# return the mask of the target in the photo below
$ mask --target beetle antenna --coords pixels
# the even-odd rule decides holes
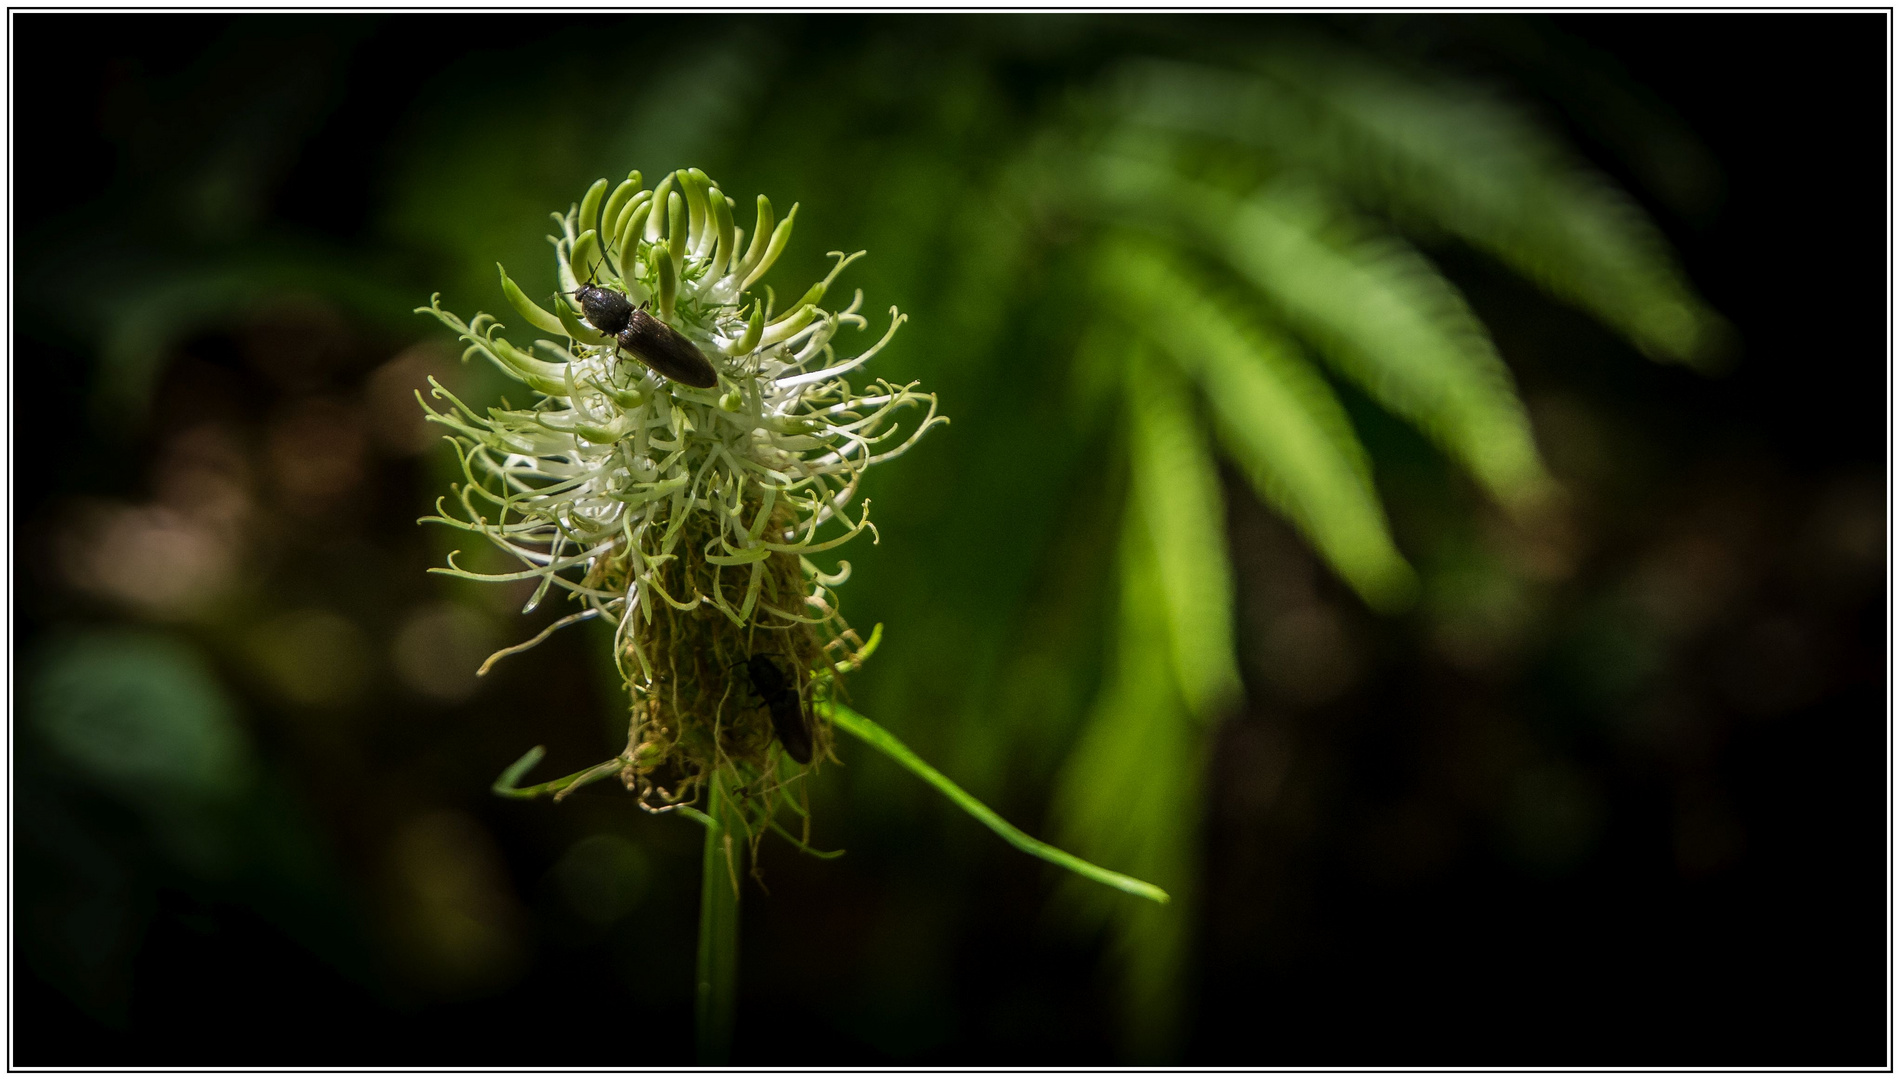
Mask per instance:
[[[607,238],[604,227],[604,206],[596,209],[595,231],[601,256],[615,277],[624,283],[625,279],[620,269],[609,252],[609,245],[611,241]]]
[[[595,287],[599,285],[598,276],[598,270],[601,263],[597,262],[590,269],[589,277],[582,288]],[[578,288],[576,290],[564,291],[560,292],[559,295],[575,295],[582,289]]]

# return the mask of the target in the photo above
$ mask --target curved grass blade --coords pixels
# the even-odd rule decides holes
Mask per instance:
[[[1017,849],[1109,887],[1162,904],[1168,903],[1169,897],[1165,891],[1144,881],[1100,867],[1036,839],[1016,828],[924,761],[887,730],[837,701],[817,701],[812,704],[838,727],[877,749],[933,787]]]

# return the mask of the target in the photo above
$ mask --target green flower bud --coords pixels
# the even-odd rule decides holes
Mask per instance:
[[[667,204],[668,232],[667,245],[676,268],[684,263],[689,248],[690,230],[687,213],[682,199],[677,192],[668,195]]]
[[[580,203],[575,230],[599,230],[599,211],[608,186],[608,181],[601,177],[590,186]]]
[[[768,271],[789,242],[799,206],[795,203],[787,217],[774,228],[769,242],[761,258],[748,272],[741,284],[740,289],[748,288]]]
[[[504,268],[498,263],[497,268],[500,273],[503,291],[510,304],[534,327],[550,333],[565,333],[565,328],[558,318],[530,300],[508,276]]]
[[[639,184],[636,172],[616,186],[607,199],[601,211],[600,228],[604,236],[613,237],[618,236],[620,221],[620,214],[634,195],[639,191]]]
[[[651,210],[645,226],[645,240],[649,243],[655,243],[660,240],[667,222],[666,213],[675,180],[674,174],[668,173],[655,188],[651,204]]]
[[[571,273],[578,282],[597,282],[605,275],[605,268],[596,231],[590,228],[581,234],[574,242],[570,262]]]
[[[556,297],[555,309],[563,330],[569,337],[584,344],[599,346],[607,344],[609,339],[581,321],[581,317],[566,301],[565,297]]]
[[[621,211],[615,230],[617,258],[621,261],[623,272],[631,273],[633,268],[626,264],[631,263],[636,253],[636,246],[644,229],[652,193],[643,191],[636,194]]]
[[[773,232],[774,220],[771,204],[767,196],[761,195],[757,197],[757,217],[751,243],[742,259],[729,272],[746,284],[750,282],[749,272],[763,259]]]
[[[679,277],[676,267],[676,257],[670,247],[655,248],[654,254],[658,273],[658,289],[659,307],[662,320],[671,323],[673,319],[679,284]],[[677,203],[678,196],[672,197]]]

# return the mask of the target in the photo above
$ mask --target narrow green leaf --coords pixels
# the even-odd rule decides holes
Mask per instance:
[[[1193,712],[1207,721],[1216,719],[1222,707],[1241,696],[1232,635],[1232,576],[1226,548],[1225,514],[1217,470],[1177,368],[1149,360],[1144,349],[1137,348],[1129,359],[1125,399],[1129,413],[1133,511],[1139,515],[1156,553],[1169,650],[1180,686]]]
[[[730,1060],[737,995],[740,889],[739,861],[744,829],[720,774],[715,773],[707,787],[707,805],[701,821],[707,827],[703,845],[700,920],[697,946],[695,1008],[697,1058],[701,1065],[723,1065]]]
[[[910,771],[1016,848],[1089,879],[1130,894],[1164,904],[1170,900],[1166,892],[1146,882],[1105,869],[1031,837],[1013,826],[920,758],[892,734],[843,704],[829,700],[814,702],[814,707],[841,729],[867,743]]]

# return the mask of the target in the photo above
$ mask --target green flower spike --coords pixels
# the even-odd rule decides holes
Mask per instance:
[[[811,558],[874,529],[858,489],[865,471],[910,449],[940,418],[933,395],[880,379],[853,382],[905,321],[894,307],[882,337],[858,354],[841,360],[831,342],[842,328],[865,329],[861,290],[840,310],[821,306],[841,272],[864,253],[833,252],[832,271],[782,311],[753,289],[787,247],[798,207],[779,221],[762,195],[750,241],[734,222],[732,201],[701,171],[670,173],[648,192],[635,172],[611,191],[601,179],[557,223],[553,244],[560,291],[539,305],[501,270],[501,291],[529,326],[550,336],[519,346],[485,313],[465,323],[433,299],[426,309],[478,353],[538,396],[532,408],[476,411],[433,380],[429,419],[450,429],[465,477],[425,520],[478,534],[521,566],[511,573],[476,573],[449,562],[437,572],[480,581],[539,580],[526,611],[559,589],[581,608],[485,663],[534,646],[562,626],[597,617],[615,625],[615,660],[630,696],[629,737],[622,754],[568,777],[528,787],[516,786],[542,755],[537,746],[503,774],[494,790],[505,797],[563,796],[586,784],[616,775],[649,811],[681,810],[708,827],[707,880],[738,879],[734,840],[755,845],[770,830],[811,851],[776,821],[785,809],[810,823],[794,782],[831,755],[833,724],[893,757],[1021,849],[1127,892],[1165,901],[1161,890],[1063,854],[1015,830],[869,720],[832,701],[839,679],[869,657],[880,636],[862,641],[840,616],[835,590],[850,574],[849,562],[826,574]],[[716,385],[701,390],[667,378],[586,316],[573,297],[587,285],[617,292],[693,344],[717,372]],[[717,905],[702,914],[702,987],[730,987],[729,938],[737,916]],[[768,658],[787,682],[775,699],[748,675],[748,661]],[[809,739],[782,739],[777,724],[803,720]],[[903,418],[923,414],[906,433]]]
[[[500,335],[503,325],[483,314],[466,324],[435,301],[426,309],[509,375],[543,397],[535,408],[474,410],[436,383],[432,393],[449,406],[429,418],[452,429],[466,479],[429,520],[481,535],[520,564],[520,571],[484,575],[450,564],[438,572],[482,581],[539,580],[529,611],[558,589],[582,606],[549,629],[595,617],[616,625],[616,660],[633,696],[629,743],[623,755],[543,789],[559,796],[593,780],[617,774],[654,810],[693,800],[720,768],[734,770],[734,790],[758,793],[746,803],[765,822],[775,810],[780,753],[768,709],[742,674],[748,658],[763,653],[797,674],[800,699],[819,697],[861,643],[839,616],[834,590],[850,574],[848,562],[826,575],[809,558],[874,528],[856,493],[865,470],[910,448],[939,418],[934,396],[879,380],[856,387],[854,374],[886,345],[904,320],[894,309],[883,337],[856,356],[840,361],[831,342],[842,327],[864,328],[861,291],[840,311],[819,307],[838,273],[857,257],[834,252],[837,266],[782,317],[747,293],[786,247],[797,211],[777,223],[764,197],[749,247],[733,221],[730,202],[702,172],[686,169],[645,192],[636,172],[608,196],[604,180],[557,221],[556,270],[563,292],[541,307],[502,272],[502,292],[532,327],[558,337],[523,347]],[[719,374],[717,387],[701,390],[668,380],[588,322],[570,297],[584,285],[599,285],[648,308],[702,351]],[[916,405],[925,415],[906,435],[899,429],[901,411]],[[829,731],[812,731],[820,759],[828,748]],[[491,658],[538,644],[546,634]]]

